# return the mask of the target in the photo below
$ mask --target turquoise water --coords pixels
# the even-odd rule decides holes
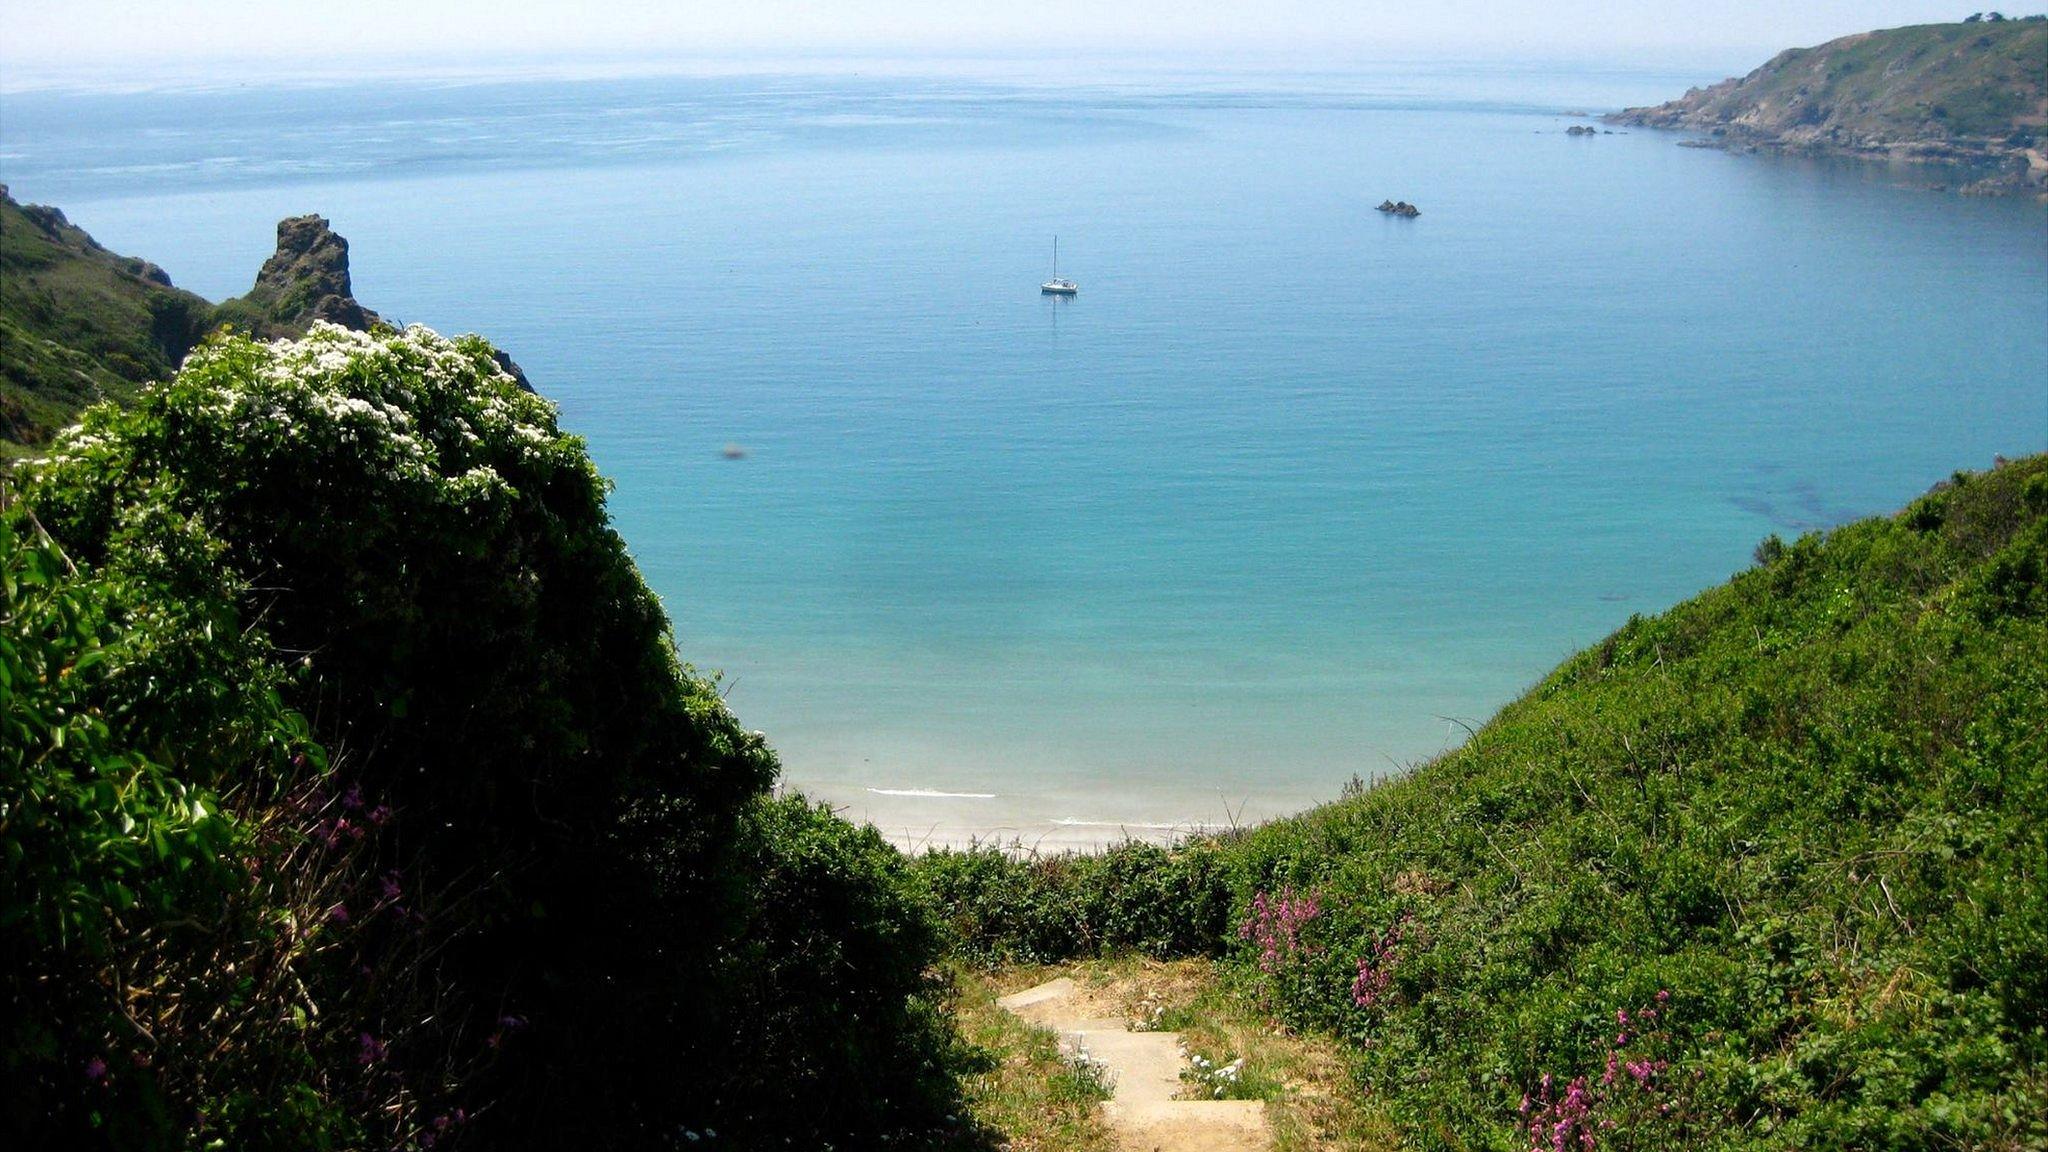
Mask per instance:
[[[244,290],[284,213],[322,211],[352,243],[358,296],[390,317],[488,334],[512,351],[617,483],[613,511],[696,665],[723,673],[733,707],[781,749],[789,780],[908,840],[994,834],[1079,843],[1134,829],[1284,813],[1443,749],[1581,645],[1739,571],[1757,541],[1896,507],[1953,470],[2048,447],[2048,216],[2038,207],[1894,187],[1896,174],[1681,149],[1657,132],[1568,139],[1566,110],[1649,101],[1716,77],[1416,70],[1275,84],[1213,77],[1058,90],[957,80],[687,79],[123,96],[10,95],[0,172],[20,199],[55,201],[111,248],[154,258],[182,284],[216,298]],[[1077,299],[1041,297],[1054,233]],[[1422,206],[1412,222],[1369,210],[1388,196]]]

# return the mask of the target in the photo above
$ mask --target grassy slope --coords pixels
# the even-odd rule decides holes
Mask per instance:
[[[1628,110],[1617,119],[1656,126],[1727,131],[1741,138],[1787,146],[1879,150],[1898,145],[1940,145],[1990,156],[2012,154],[2042,136],[2048,123],[2048,21],[2007,21],[1998,23],[1924,25],[1859,34],[1814,47],[1785,51],[1747,76],[1688,93],[1686,97],[1658,107]]]
[[[149,279],[144,262],[105,251],[81,230],[0,196],[0,460],[43,442],[88,403],[107,398],[126,400],[144,383],[167,377],[211,322],[212,306],[201,297]]]
[[[1414,1148],[1528,1148],[1521,1098],[1587,1076],[1598,1147],[2048,1148],[2048,646],[2048,456],[1957,479],[1899,514],[1760,549],[1759,566],[1655,618],[1639,618],[1565,664],[1451,755],[1299,817],[1168,852],[1131,844],[1102,855],[1023,862],[989,851],[922,856],[915,869],[969,955],[1045,960],[1124,947],[1169,956],[1205,950],[1232,956],[1241,988],[1290,1023],[1342,1039],[1356,1056],[1359,1096]],[[1255,895],[1292,893],[1317,907],[1268,957],[1237,933]],[[1659,1062],[1648,1089],[1600,1083],[1620,1012],[1654,1006],[1670,991],[1652,1028],[1631,1028],[1619,1059]],[[1355,997],[1361,957],[1386,978],[1368,1005]]]
[[[2042,1148],[2048,1131],[2048,671],[2048,457],[1960,480],[1900,514],[1804,539],[1767,563],[1657,618],[1637,620],[1567,663],[1455,753],[1362,795],[1256,831],[1231,848],[1246,887],[1315,889],[1325,905],[1299,959],[1262,978],[1300,1018],[1347,1036],[1366,1054],[1363,1081],[1417,1145],[1506,1145],[1516,1140],[1516,1102],[1543,1075],[1597,1074],[1614,1015],[1671,989],[1665,1101],[1675,1103],[1635,1144]],[[1370,1010],[1352,1000],[1356,959],[1398,922],[1390,996]],[[1626,1146],[1627,1123],[1601,1139]]]

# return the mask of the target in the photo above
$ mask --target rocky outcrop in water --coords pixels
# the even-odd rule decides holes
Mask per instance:
[[[1399,201],[1385,200],[1375,210],[1391,215],[1407,218],[1412,218],[1420,215],[1419,208],[1405,201]]]

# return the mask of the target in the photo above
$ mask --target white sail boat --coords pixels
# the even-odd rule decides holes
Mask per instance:
[[[1057,261],[1058,252],[1057,237],[1053,238],[1053,277],[1041,285],[1042,294],[1072,296],[1078,294],[1078,285],[1073,280],[1060,278],[1058,274]]]

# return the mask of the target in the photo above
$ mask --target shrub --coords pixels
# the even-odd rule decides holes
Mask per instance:
[[[408,908],[402,922],[362,922],[360,900],[337,899],[362,944],[321,951],[362,982],[377,1021],[347,1035],[346,1064],[439,1079],[408,1089],[423,1126],[388,1128],[378,1142],[501,1147],[649,1147],[746,1117],[806,1037],[833,1035],[873,1046],[866,1063],[813,1067],[814,1098],[854,1098],[844,1087],[943,1055],[943,1031],[900,977],[920,955],[909,905],[889,905],[895,874],[875,871],[871,851],[814,821],[746,815],[777,768],[763,737],[740,728],[710,684],[679,663],[664,614],[607,522],[604,484],[577,440],[558,431],[552,407],[507,378],[481,339],[446,340],[421,328],[364,334],[318,325],[304,341],[259,344],[228,333],[196,349],[179,375],[126,410],[97,407],[26,475],[22,499],[81,571],[118,573],[163,551],[204,553],[160,578],[219,617],[194,645],[209,659],[251,645],[245,669],[215,674],[196,663],[173,669],[167,684],[252,684],[281,714],[313,717],[309,735],[340,755],[314,809],[289,810],[268,824],[358,852],[339,889],[378,892],[396,874]],[[903,933],[896,967],[777,982],[788,1003],[737,1000],[773,969],[732,967],[754,940],[859,950],[882,927]],[[225,774],[256,793],[286,797],[296,782],[226,763],[193,778],[185,740],[210,738],[203,725],[165,725],[173,777],[186,786]],[[798,1124],[808,1134],[911,1126],[915,1100],[885,1123],[886,1101]],[[362,1092],[310,1081],[309,1106],[359,1122],[372,1106]],[[305,892],[324,858],[281,848]],[[379,965],[395,955],[416,966],[399,986],[378,984]],[[38,876],[10,896],[31,900],[49,881]],[[251,900],[249,877],[221,882]],[[808,921],[778,918],[811,900]],[[770,908],[759,885],[781,883]]]
[[[1027,857],[992,846],[930,851],[912,859],[912,872],[932,898],[954,948],[983,959],[1046,962],[1119,951],[1140,951],[1163,959],[1219,953],[1230,924],[1231,894],[1224,872],[1224,855],[1208,840],[1175,850],[1131,840],[1099,853]]]
[[[278,693],[285,680],[260,635],[241,628],[233,605],[240,589],[214,565],[219,548],[194,522],[145,513],[123,518],[107,563],[81,569],[18,503],[0,508],[0,957],[1,1131],[20,1147],[77,1146],[91,1140],[117,1149],[217,1142],[243,1148],[302,1148],[368,1142],[395,1147],[425,1123],[445,1084],[399,1061],[364,1060],[365,1043],[393,1044],[423,1006],[409,995],[420,957],[389,931],[397,880],[370,867],[371,836],[335,834],[345,803],[328,793],[325,754]],[[373,979],[402,991],[372,994]]]
[[[712,1064],[733,1134],[765,1148],[781,1141],[808,1148],[849,1140],[868,1147],[919,1147],[961,1111],[953,1071],[966,1057],[956,1046],[930,971],[939,955],[940,935],[930,909],[908,882],[906,861],[871,826],[856,827],[798,795],[753,803],[743,819],[738,852],[742,868],[754,879],[743,927],[724,958],[723,1056]]]

